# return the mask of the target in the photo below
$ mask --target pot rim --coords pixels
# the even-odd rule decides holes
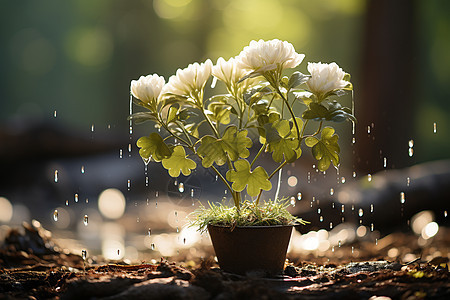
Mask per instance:
[[[294,227],[298,225],[292,224],[290,225],[265,225],[257,226],[259,225],[253,226],[236,226],[233,228],[244,228],[242,229],[248,228],[252,229],[253,228],[275,228],[290,227]],[[206,225],[209,226],[221,228],[230,228],[233,226],[221,225],[210,224]]]

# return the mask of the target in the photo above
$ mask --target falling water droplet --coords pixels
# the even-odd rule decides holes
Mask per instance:
[[[354,252],[354,246],[352,246],[351,251],[353,255]]]
[[[375,239],[375,245],[378,245],[378,239]]]
[[[218,175],[215,175],[215,181],[218,181]]]
[[[151,228],[149,228],[148,231],[148,235],[150,238],[151,234]]]
[[[84,174],[85,172],[85,167],[83,166],[81,166],[81,173]]]
[[[147,175],[145,178],[145,184],[147,188],[149,185],[149,178]]]
[[[132,145],[133,144],[129,143],[128,148],[128,152],[132,152]]]
[[[331,221],[329,227],[330,225],[330,229],[333,229],[333,223]]]
[[[354,136],[352,139],[352,144],[355,144],[356,142],[356,140]]]
[[[409,148],[408,151],[409,158],[410,157],[412,157],[414,153],[414,152],[413,148]]]
[[[342,203],[341,208],[341,212],[344,213],[345,209],[345,207]]]
[[[153,243],[151,243],[151,250],[155,250],[155,244]]]
[[[131,185],[131,181],[129,178],[127,181],[127,190],[130,191]]]
[[[123,151],[121,148],[119,151],[119,158],[122,159],[123,157]]]
[[[58,221],[58,211],[56,208],[53,213],[53,217],[54,221]]]
[[[131,126],[129,126],[129,134],[132,135],[133,133],[133,127]]]
[[[433,124],[433,133],[436,133],[437,131],[437,124],[435,121]]]
[[[410,177],[407,177],[406,182],[406,186],[409,187],[410,185],[410,180],[411,182]]]
[[[323,216],[321,215],[319,219],[321,223],[322,221],[323,223]]]
[[[373,232],[374,230],[374,225],[372,222],[370,226],[370,231]]]
[[[88,215],[84,215],[84,217],[83,222],[86,227],[88,224]]]
[[[79,198],[79,196],[76,192],[74,196],[74,201],[77,202],[78,202]]]
[[[117,250],[117,254],[119,257],[120,253],[120,249]]]
[[[311,183],[311,174],[308,170],[307,176],[307,180],[308,184]]]
[[[300,193],[297,193],[297,200],[299,200],[299,202],[302,198],[302,193],[298,192]]]
[[[53,114],[54,118],[58,117],[57,116],[57,111],[55,109]]]
[[[341,179],[341,183],[344,184],[346,181],[345,177],[342,177]]]
[[[361,207],[358,212],[359,217],[362,217],[364,212],[363,213],[363,209]]]
[[[370,134],[371,132],[371,127],[369,126],[367,126],[367,133]]]
[[[87,204],[89,203],[89,199],[87,197],[85,200],[86,205]]]
[[[321,212],[321,208],[318,208],[317,213],[320,214]]]
[[[191,189],[190,192],[190,197],[193,198],[194,196],[194,189]]]
[[[155,197],[158,198],[159,196],[159,191],[156,191],[155,193]]]
[[[410,139],[412,140],[409,140],[408,144],[411,149],[414,145],[414,140]]]
[[[95,128],[93,123],[91,126],[91,132],[94,132]]]
[[[330,194],[331,196],[334,195],[334,189],[332,188],[330,188]]]
[[[372,176],[373,175],[369,174],[366,176],[368,177],[368,181],[371,182],[372,180]]]
[[[447,210],[445,210],[444,213],[444,214],[445,219],[448,215]]]
[[[400,195],[400,201],[403,205],[405,202],[405,196],[404,192],[401,192]]]
[[[228,191],[226,189],[225,188],[224,193],[226,196]]]
[[[352,176],[354,178],[356,178],[357,174],[355,171],[353,171]]]
[[[81,254],[82,252],[82,259],[85,261],[87,257],[87,251],[86,250],[82,250]]]
[[[186,238],[183,238],[183,244],[186,244]]]
[[[374,210],[374,206],[372,203],[370,206],[370,211],[372,214]]]
[[[68,205],[69,207],[69,201],[67,199],[65,203],[67,207]]]
[[[332,246],[331,251],[334,252],[335,252],[335,250],[334,246]]]
[[[332,203],[332,207],[334,210],[335,206],[335,203],[333,201]]]
[[[386,168],[387,166],[387,159],[385,156],[383,159],[383,167]]]
[[[178,186],[178,189],[180,193],[183,193],[185,189],[184,187],[184,183],[180,182]]]
[[[294,207],[295,207],[296,201],[295,202],[295,197],[291,197],[290,200],[290,204]]]
[[[338,242],[338,246],[340,249],[341,245],[341,240],[339,240]]]
[[[54,173],[54,182],[57,183],[58,181],[58,170],[55,170]]]
[[[176,230],[176,232],[179,233],[179,227],[177,225]]]
[[[354,205],[352,205],[351,208],[352,211],[356,210],[355,209]]]

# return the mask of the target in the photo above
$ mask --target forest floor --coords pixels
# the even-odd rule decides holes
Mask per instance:
[[[264,278],[254,274],[250,276],[241,276],[222,272],[212,257],[197,262],[180,260],[170,261],[162,259],[158,262],[130,264],[87,259],[57,247],[44,229],[31,225],[24,224],[23,230],[10,229],[0,249],[0,299],[194,299],[376,299],[380,300],[393,299],[450,299],[450,276],[448,264],[448,251],[450,244],[450,228],[441,228],[432,245],[425,249],[414,249],[418,237],[410,233],[392,233],[383,242],[389,246],[377,247],[375,255],[373,245],[355,244],[342,246],[358,248],[359,254],[358,259],[342,257],[338,262],[310,255],[297,262],[287,262],[284,275],[274,278]],[[403,249],[409,245],[408,252],[417,253],[417,258],[407,262],[402,261]],[[387,256],[387,249],[397,248],[396,257]],[[430,251],[439,255],[431,255]]]

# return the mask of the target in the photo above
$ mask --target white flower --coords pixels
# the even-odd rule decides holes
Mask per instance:
[[[200,97],[200,96],[207,81],[211,75],[212,69],[212,63],[210,58],[203,63],[199,64],[200,63],[189,64],[187,68],[183,69],[179,69],[176,71],[176,75],[172,75],[169,79],[162,92],[177,95],[191,97]]]
[[[153,75],[142,76],[137,80],[132,80],[130,88],[132,95],[136,98],[146,103],[150,103],[158,99],[161,94],[161,90],[165,84],[165,78],[154,73]]]
[[[276,39],[268,41],[261,40],[257,41],[251,41],[249,46],[246,46],[237,57],[237,66],[246,70],[257,71],[261,74],[266,71],[278,69],[280,71],[287,68],[293,68],[297,66],[301,63],[305,56],[304,54],[298,54],[291,43]]]
[[[237,66],[235,58],[231,58],[226,62],[221,56],[217,61],[216,65],[213,66],[212,71],[212,75],[213,75],[220,80],[228,84],[237,83],[246,73],[246,71],[242,69]]]
[[[341,89],[347,86],[349,82],[343,79],[346,73],[334,62],[329,64],[318,62],[320,63],[309,63],[307,68],[311,76],[307,81],[307,85],[310,91],[319,96],[324,95],[329,92],[337,89]]]

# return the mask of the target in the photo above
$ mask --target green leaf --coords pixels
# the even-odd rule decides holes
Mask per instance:
[[[297,71],[293,73],[289,79],[288,85],[288,89],[291,89],[302,84],[306,82],[310,76],[308,75],[303,74],[300,72]]]
[[[230,122],[230,117],[231,109],[232,107],[228,104],[221,102],[213,102],[208,105],[209,117],[212,121],[216,123],[229,124]]]
[[[228,181],[232,182],[232,188],[236,191],[240,192],[244,190],[247,185],[247,194],[253,197],[253,196],[257,196],[261,189],[266,191],[272,189],[272,184],[268,179],[268,175],[266,171],[260,165],[252,171],[250,169],[250,165],[248,161],[244,159],[242,159],[235,162],[234,166],[236,170],[230,170],[226,173],[226,177]]]
[[[170,177],[178,177],[181,173],[186,176],[191,174],[191,170],[196,169],[196,164],[192,159],[187,158],[184,147],[179,145],[179,146],[174,147],[172,155],[168,158],[163,159],[162,162],[163,167],[168,170]]]
[[[314,103],[316,102],[311,102],[309,106],[309,109],[303,112],[302,118],[305,119],[320,120],[325,119],[328,113],[328,109],[324,106],[322,104]]]
[[[132,120],[137,124],[142,123],[148,121],[157,121],[157,119],[154,113],[150,112],[139,112],[133,114],[128,117],[128,120]]]
[[[175,121],[177,118],[178,109],[178,105],[173,105],[169,108],[167,116],[167,123],[169,123]]]
[[[202,163],[203,167],[207,168],[213,165],[214,161],[219,166],[223,165],[227,161],[227,157],[234,161],[240,158],[246,158],[250,155],[248,148],[252,147],[252,142],[250,138],[247,137],[248,132],[245,130],[238,131],[236,126],[233,125],[226,128],[222,138],[218,139],[212,136],[204,136],[201,140],[201,144],[197,151],[202,157]]]
[[[314,137],[309,137],[305,139],[305,142],[308,147],[312,147],[312,153],[316,160],[318,160],[318,168],[321,172],[327,170],[332,162],[335,166],[339,166],[339,158],[340,148],[338,144],[338,135],[334,134],[335,130],[331,127],[325,127],[322,131],[320,140]]]
[[[281,163],[283,161],[283,157],[287,162],[292,162],[296,160],[301,154],[301,150],[299,146],[299,140],[295,137],[297,136],[296,129],[292,121],[284,120],[278,120],[273,123],[269,123],[265,125],[266,133],[266,141],[268,144],[267,151],[272,153],[272,157],[275,162]],[[298,124],[301,129],[302,124],[301,120],[297,119]]]
[[[172,154],[172,152],[158,133],[151,133],[149,136],[145,136],[138,139],[137,146],[140,148],[139,153],[142,158],[147,161],[152,158],[157,162],[160,162],[162,159],[170,157]]]

